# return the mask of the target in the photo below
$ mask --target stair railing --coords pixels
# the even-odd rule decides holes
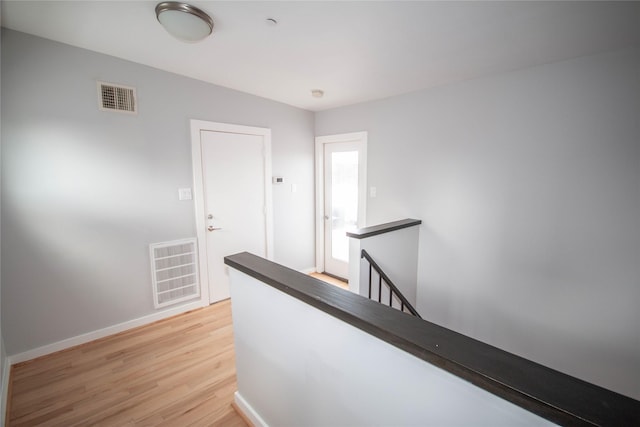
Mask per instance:
[[[380,267],[364,249],[361,252],[361,258],[366,259],[369,263],[369,283],[368,298],[372,300],[372,270],[375,270],[378,275],[378,302],[387,305],[382,300],[382,287],[383,281],[389,290],[389,307],[393,307],[393,297],[395,296],[400,302],[400,311],[405,312],[405,308],[411,314],[421,319],[421,317],[416,310]]]

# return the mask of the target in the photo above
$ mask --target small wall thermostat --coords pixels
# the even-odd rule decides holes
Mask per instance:
[[[182,201],[183,200],[192,200],[192,193],[191,188],[179,188],[178,191],[178,199]]]
[[[282,177],[277,176],[273,176],[272,179],[272,183],[275,184],[280,184],[284,183],[284,178]]]

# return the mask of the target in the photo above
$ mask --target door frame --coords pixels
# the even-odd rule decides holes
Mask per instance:
[[[213,122],[193,119],[190,121],[193,177],[195,219],[198,248],[201,300],[206,305],[210,304],[208,269],[207,262],[208,258],[206,232],[206,215],[203,176],[201,133],[205,131],[261,136],[263,138],[264,156],[265,233],[266,241],[266,256],[268,260],[273,260],[273,207],[271,177],[272,173],[271,140],[271,129],[241,125]]]
[[[358,144],[361,153],[362,161],[359,165],[358,216],[358,228],[365,227],[366,221],[367,181],[367,141],[368,135],[366,131],[349,133],[320,136],[315,137],[315,156],[316,162],[315,167],[316,213],[316,271],[320,273],[324,272],[325,267],[324,256],[325,247],[324,242],[325,229],[324,212],[325,201],[324,182],[324,148],[325,144],[334,143],[354,143]]]

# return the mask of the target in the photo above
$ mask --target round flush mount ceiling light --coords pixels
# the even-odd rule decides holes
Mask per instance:
[[[324,91],[320,89],[312,89],[311,92],[312,96],[316,98],[322,98],[324,95]]]
[[[155,11],[158,20],[170,34],[179,39],[188,42],[196,42],[205,38],[211,34],[214,26],[213,21],[209,15],[200,9],[185,3],[177,2],[162,2],[156,5]]]

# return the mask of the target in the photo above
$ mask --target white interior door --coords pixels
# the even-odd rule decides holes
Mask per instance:
[[[332,275],[343,278],[348,278],[349,264],[349,240],[346,233],[357,229],[359,215],[360,161],[361,157],[359,144],[346,142],[324,144],[324,239],[324,271]]]
[[[204,222],[198,221],[205,226],[206,254],[206,274],[210,304],[229,297],[228,267],[224,265],[223,258],[228,255],[245,251],[264,257],[268,256],[267,215],[267,200],[266,169],[267,165],[265,141],[263,135],[258,135],[204,130],[200,132],[201,157],[203,190],[203,206]]]

